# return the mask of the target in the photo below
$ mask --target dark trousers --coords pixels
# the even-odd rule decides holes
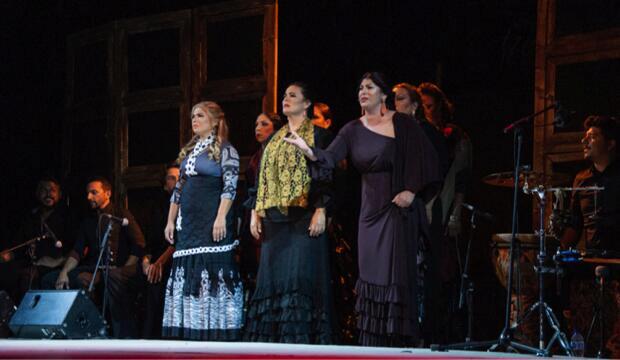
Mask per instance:
[[[141,276],[140,264],[114,268],[110,268],[108,282],[108,294],[109,308],[113,336],[117,338],[136,338],[139,336],[135,320],[134,301],[137,293],[143,285],[143,280]],[[92,278],[92,267],[84,266],[78,266],[68,274],[71,289],[87,289]],[[44,276],[42,282],[43,288],[51,289],[55,288],[56,280],[60,271],[55,271]],[[95,285],[101,286],[104,273],[99,271],[95,280]]]
[[[146,312],[144,318],[144,322],[142,330],[142,337],[148,339],[158,339],[162,338],[162,326],[165,292],[170,272],[170,265],[163,270],[162,281],[153,284],[147,283],[145,292],[146,300]],[[146,278],[143,274],[144,281],[146,283]]]

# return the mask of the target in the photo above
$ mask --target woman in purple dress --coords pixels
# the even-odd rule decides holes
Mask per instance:
[[[359,86],[358,99],[363,112],[361,117],[346,124],[326,150],[308,146],[306,142],[294,133],[286,141],[298,146],[322,171],[318,172],[329,176],[329,171],[342,159],[349,156],[352,164],[362,175],[362,200],[359,223],[358,249],[359,261],[359,278],[356,285],[359,340],[362,345],[373,346],[416,346],[419,330],[417,315],[416,282],[416,256],[418,245],[427,228],[422,191],[439,182],[440,174],[436,152],[417,123],[410,116],[385,110],[385,101],[390,90],[380,73],[368,73],[363,76]]]

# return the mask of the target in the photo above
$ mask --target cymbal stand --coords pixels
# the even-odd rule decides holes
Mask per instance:
[[[556,341],[559,341],[560,346],[568,356],[573,356],[570,344],[565,334],[561,331],[559,322],[552,309],[544,300],[544,274],[553,273],[556,269],[544,266],[547,259],[545,243],[545,237],[544,220],[546,200],[546,189],[542,186],[526,190],[539,198],[539,228],[538,232],[539,240],[539,252],[537,257],[538,263],[536,269],[538,275],[539,291],[539,300],[529,308],[525,313],[521,321],[525,322],[534,311],[538,309],[539,315],[539,336],[538,349],[534,352],[538,356],[551,356],[550,350]],[[545,347],[544,320],[547,319],[549,325],[554,331],[554,332],[549,342]],[[520,325],[518,321],[513,327],[513,330]]]

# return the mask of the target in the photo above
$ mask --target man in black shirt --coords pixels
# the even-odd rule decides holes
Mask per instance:
[[[167,242],[164,236],[164,230],[167,223],[171,197],[180,175],[180,166],[174,163],[167,166],[164,182],[160,197],[156,203],[151,209],[150,222],[145,226],[147,238],[146,255],[143,261],[143,272],[147,282],[146,291],[146,312],[143,327],[143,337],[149,339],[160,338],[162,324],[165,292],[171,267],[172,258],[175,248]]]
[[[573,191],[571,202],[572,221],[562,237],[562,244],[563,248],[576,247],[587,250],[615,252],[620,251],[620,165],[616,160],[618,126],[613,118],[601,116],[589,116],[584,123],[587,132],[582,140],[584,159],[591,161],[590,167],[578,173],[574,180],[573,187],[604,187],[603,191]]]
[[[562,236],[561,243],[563,248],[576,248],[590,252],[596,257],[604,256],[619,257],[620,243],[620,165],[617,160],[619,127],[614,118],[603,116],[590,116],[584,121],[585,135],[582,141],[584,158],[592,163],[588,168],[578,173],[572,187],[605,187],[602,191],[590,190],[586,191],[578,190],[573,191],[571,201],[571,222]],[[598,286],[595,282],[595,264],[584,263],[566,267],[567,273],[563,288],[564,312],[570,326],[584,334],[589,327],[593,318],[593,305],[598,302]],[[606,280],[604,302],[604,322],[605,332],[604,340],[607,348],[617,348],[617,336],[611,336],[613,328],[620,328],[619,303],[615,289],[619,288],[617,268],[611,267],[611,281]],[[600,328],[597,323],[588,340],[586,356],[594,356],[599,345]],[[608,353],[617,358],[618,353]],[[604,355],[606,350],[602,349]]]
[[[141,259],[144,255],[145,240],[141,230],[131,213],[126,209],[114,206],[111,201],[112,189],[111,185],[105,178],[95,178],[87,184],[87,200],[93,212],[82,221],[77,233],[74,246],[62,269],[58,272],[48,274],[44,279],[44,284],[49,288],[88,288],[100,250],[100,242],[109,223],[114,222],[108,241],[110,249],[110,267],[108,283],[109,307],[112,320],[112,331],[115,336],[121,338],[138,336],[133,318],[132,305],[133,296],[141,284]],[[123,226],[105,215],[128,219],[128,226]],[[95,280],[95,284],[103,283],[104,270],[101,266]]]

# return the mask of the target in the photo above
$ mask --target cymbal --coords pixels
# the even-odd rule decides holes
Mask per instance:
[[[541,185],[546,186],[560,184],[564,184],[571,181],[571,177],[569,175],[558,173],[551,175],[546,175],[538,172],[530,171],[522,171],[520,174],[519,187],[523,186],[526,179],[530,188]],[[500,172],[489,174],[481,180],[488,185],[504,187],[514,187],[514,172]]]
[[[539,248],[539,237],[537,233],[518,233],[514,235],[520,243],[522,248],[528,249],[531,248]],[[512,239],[512,233],[497,233],[492,235],[492,241],[494,245],[499,248],[504,248],[509,247]],[[556,238],[550,235],[546,234],[545,239],[546,245],[549,246],[556,245],[558,242]]]

